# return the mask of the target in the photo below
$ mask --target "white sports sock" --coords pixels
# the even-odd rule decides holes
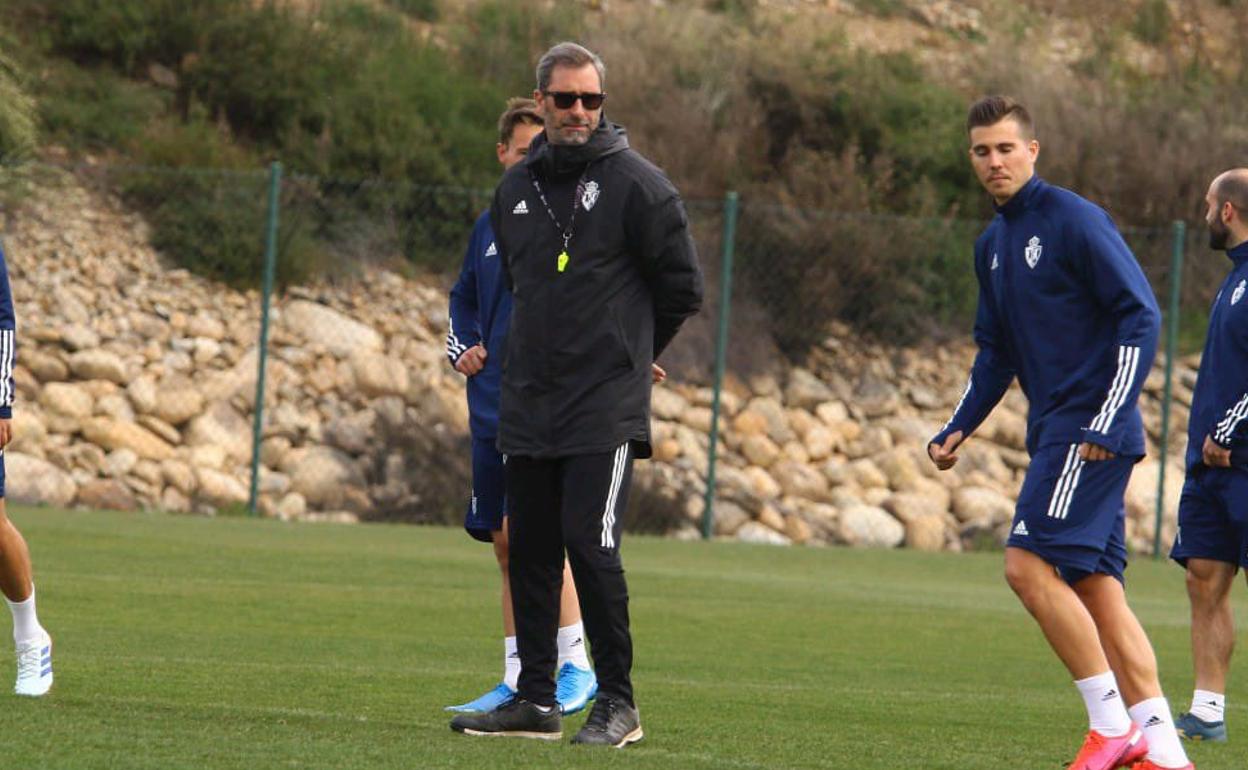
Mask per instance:
[[[1225,721],[1225,694],[1196,689],[1193,695],[1190,713],[1203,721],[1213,723]]]
[[[14,602],[6,599],[13,617],[13,633],[15,644],[20,644],[37,638],[42,630],[37,618],[34,587],[32,583],[30,597],[20,602]]]
[[[1142,727],[1149,744],[1148,759],[1161,768],[1181,768],[1190,763],[1182,746],[1175,727],[1168,703],[1164,697],[1159,696],[1139,703],[1127,709],[1134,721]]]
[[[518,679],[521,669],[521,663],[518,651],[516,636],[509,636],[504,639],[505,654],[503,682],[513,690],[518,690]]]
[[[1131,721],[1117,685],[1115,676],[1111,670],[1098,675],[1074,682],[1083,698],[1088,712],[1090,728],[1107,737],[1119,737],[1126,734],[1131,728]]]
[[[575,623],[558,629],[558,656],[557,669],[562,668],[565,662],[570,661],[579,668],[590,671],[591,666],[586,653],[583,624],[581,620]]]

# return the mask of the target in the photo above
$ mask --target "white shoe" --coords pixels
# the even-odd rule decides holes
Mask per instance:
[[[38,637],[17,647],[17,678],[14,693],[24,696],[38,697],[47,693],[53,684],[52,654],[52,640],[46,631],[41,631]]]

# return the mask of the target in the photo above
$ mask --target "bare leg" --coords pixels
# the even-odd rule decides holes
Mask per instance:
[[[1162,695],[1153,648],[1144,630],[1128,604],[1122,584],[1113,577],[1103,574],[1093,574],[1079,581],[1073,588],[1094,620],[1101,644],[1127,704],[1135,704]]]
[[[561,597],[559,624],[561,628],[580,622],[581,616],[578,597],[569,562],[565,559]]]
[[[1236,565],[1219,561],[1202,559],[1189,559],[1187,563],[1186,581],[1191,607],[1191,638],[1196,689],[1217,693],[1224,693],[1234,645],[1234,627],[1230,593],[1237,570]]]
[[[507,524],[505,516],[501,529],[492,532],[493,549],[501,572],[502,582],[502,588],[501,599],[504,631],[504,636],[511,637],[516,635],[514,612],[512,602],[508,569],[509,561],[509,546]]]
[[[24,601],[30,597],[32,589],[32,571],[29,553],[25,540],[8,518],[4,500],[0,497],[0,589],[6,598],[14,602]]]
[[[1054,567],[1032,552],[1019,548],[1006,548],[1005,569],[1006,580],[1029,612],[1036,620],[1049,643],[1075,680],[1082,680],[1105,672],[1111,668],[1101,645],[1096,623],[1076,592],[1060,577]]]

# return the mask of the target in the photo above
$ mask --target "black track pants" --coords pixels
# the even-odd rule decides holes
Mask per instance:
[[[580,607],[601,692],[634,703],[631,683],[632,647],[629,623],[627,588],[618,546],[622,531],[620,518],[626,506],[633,459],[627,443],[613,452],[548,459],[509,455],[505,463],[510,547],[509,575],[516,625],[518,649],[522,665],[518,688],[521,697],[542,705],[555,705],[554,669],[557,662],[557,637],[563,562],[566,549],[578,592]]]

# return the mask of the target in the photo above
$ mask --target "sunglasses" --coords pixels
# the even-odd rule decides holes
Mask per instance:
[[[586,110],[595,110],[601,107],[606,97],[606,93],[592,93],[558,92],[548,91],[544,94],[553,98],[555,105],[558,109],[571,109],[579,99]]]

